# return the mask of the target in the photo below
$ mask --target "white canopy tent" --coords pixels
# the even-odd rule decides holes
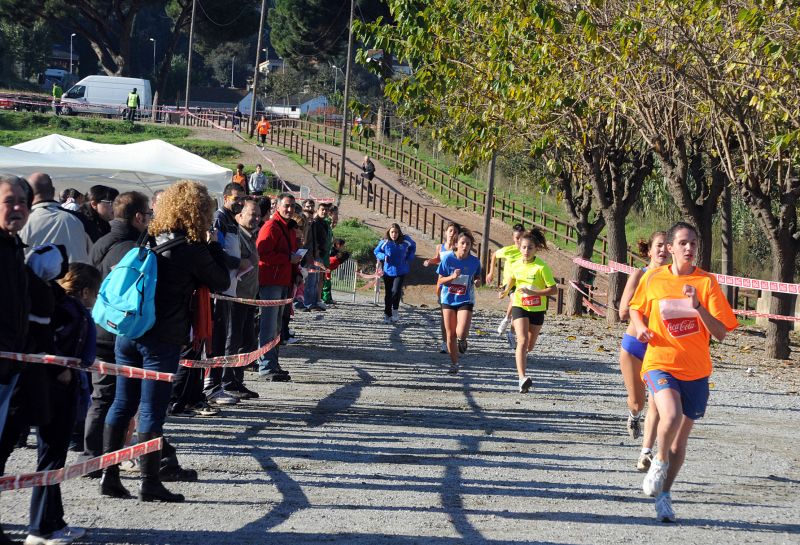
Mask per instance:
[[[212,193],[221,194],[224,188],[231,180],[231,171],[184,150],[160,140],[152,140],[122,145],[100,144],[54,134],[10,147],[0,147],[0,172],[24,176],[36,172],[44,172],[50,175],[58,189],[72,187],[84,193],[91,185],[102,184],[124,191],[147,189],[151,192],[165,188],[178,180],[187,179],[203,183]]]

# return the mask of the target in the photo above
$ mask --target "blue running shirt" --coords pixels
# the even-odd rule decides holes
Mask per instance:
[[[440,303],[455,306],[470,303],[475,304],[474,279],[480,275],[481,269],[480,260],[472,254],[468,255],[465,259],[461,260],[456,257],[455,253],[451,251],[445,255],[438,267],[437,273],[442,276],[449,276],[456,270],[461,269],[461,275],[450,283],[441,287],[440,296]]]

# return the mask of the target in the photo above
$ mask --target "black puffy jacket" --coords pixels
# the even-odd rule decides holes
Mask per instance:
[[[193,294],[196,289],[202,286],[208,287],[211,292],[223,292],[230,286],[230,277],[226,262],[226,255],[218,242],[205,243],[187,242],[159,255],[157,259],[158,273],[155,296],[156,318],[155,325],[143,336],[163,342],[181,345],[189,344],[189,334],[192,321],[191,304]],[[165,235],[158,235],[157,242],[162,243],[166,240]],[[178,232],[166,235],[170,238],[184,234]]]
[[[10,235],[4,232],[0,232],[0,351],[23,353],[28,332],[28,318],[30,311],[30,303],[28,283],[28,273],[25,266],[22,241],[15,235]],[[8,383],[11,377],[21,368],[21,364],[8,360],[0,360],[0,383]]]
[[[90,257],[94,266],[100,270],[103,280],[108,275],[112,268],[118,264],[128,251],[134,247],[140,236],[140,232],[126,222],[119,220],[111,220],[110,225],[110,232],[100,237],[94,245]],[[97,327],[97,357],[102,360],[113,363],[115,362],[114,348],[116,339],[115,335],[98,326]]]

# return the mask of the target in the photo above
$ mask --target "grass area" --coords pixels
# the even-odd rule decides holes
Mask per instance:
[[[354,218],[350,218],[339,223],[334,230],[334,238],[343,238],[346,242],[345,249],[351,252],[351,258],[357,261],[361,265],[370,264],[374,262],[374,256],[373,251],[377,243],[379,236],[371,229],[359,220]]]
[[[86,117],[70,117],[22,112],[0,112],[0,145],[9,146],[56,133],[93,142],[111,144],[125,144],[154,139],[160,139],[219,164],[235,160],[240,154],[239,150],[224,142],[188,138],[192,132],[187,128],[144,124],[133,124],[117,120],[109,120]]]

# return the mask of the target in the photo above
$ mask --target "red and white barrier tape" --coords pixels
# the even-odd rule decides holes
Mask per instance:
[[[147,454],[161,450],[162,446],[162,438],[158,437],[149,441],[141,443],[79,463],[70,465],[60,469],[6,476],[0,477],[0,491],[7,491],[40,486],[50,486],[88,474]]]
[[[215,357],[203,360],[180,360],[179,365],[190,368],[214,368],[221,367],[234,368],[247,366],[255,361],[264,354],[276,346],[280,341],[280,336],[278,336],[266,344],[255,351],[249,353]]]
[[[598,302],[592,302],[593,296],[589,293],[583,290],[578,284],[573,281],[569,281],[569,285],[584,296],[583,300],[583,304],[588,308],[600,316],[605,317],[606,314],[604,309],[608,309],[608,306]]]
[[[247,305],[263,307],[276,306],[282,306],[291,303],[293,299],[267,300],[259,300],[242,298],[232,297],[216,294],[212,294],[212,298],[234,302]]]
[[[0,352],[0,358],[8,359],[21,362],[47,364],[94,372],[105,375],[123,376],[129,378],[153,380],[172,382],[174,374],[149,370],[128,366],[108,363],[97,360],[89,367],[82,366],[80,359],[60,356],[40,354],[26,354],[6,352]]]
[[[798,294],[799,284],[783,283],[723,275],[713,273],[719,284],[739,287],[744,287],[780,293]],[[637,269],[627,265],[612,261],[607,265],[599,264],[577,257],[572,261],[584,268],[606,273],[620,272],[625,274],[629,274]],[[735,315],[795,322],[800,322],[800,317],[758,312],[753,310],[732,309]]]
[[[381,271],[380,273],[368,274],[362,273],[361,271],[357,271],[358,278],[359,277],[363,279],[375,279],[383,277],[383,273]]]

